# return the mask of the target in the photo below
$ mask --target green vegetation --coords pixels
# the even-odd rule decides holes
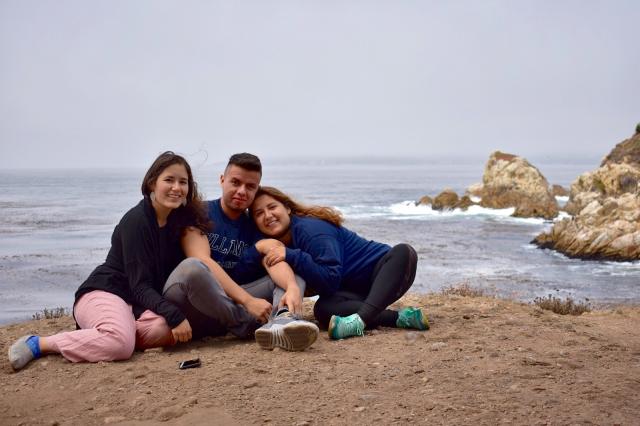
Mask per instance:
[[[561,315],[581,315],[582,313],[591,311],[591,305],[587,302],[575,302],[570,298],[566,298],[564,301],[559,298],[549,295],[546,297],[538,297],[534,299],[533,303],[542,309],[548,310]]]
[[[457,295],[465,297],[479,297],[486,296],[485,291],[482,289],[473,287],[467,282],[464,282],[445,287],[440,291],[444,295]]]
[[[42,312],[37,312],[32,315],[32,319],[36,320],[45,319],[52,319],[70,315],[70,309],[62,307],[58,307],[52,309],[44,308]]]

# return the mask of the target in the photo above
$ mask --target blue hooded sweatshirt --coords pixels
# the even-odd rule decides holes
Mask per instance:
[[[298,275],[305,279],[307,286],[314,290],[320,295],[329,295],[344,287],[362,287],[362,285],[370,285],[373,271],[377,262],[391,249],[389,245],[365,239],[344,227],[336,226],[329,222],[315,218],[307,217],[291,216],[291,222],[290,226],[292,241],[290,246],[286,248],[286,261]]]

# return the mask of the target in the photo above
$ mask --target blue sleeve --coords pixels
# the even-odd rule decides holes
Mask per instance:
[[[319,235],[308,239],[302,248],[286,248],[286,262],[291,266],[293,270],[305,280],[308,286],[314,289],[320,295],[329,295],[334,293],[339,289],[342,278],[342,271],[343,267],[341,259],[341,248],[339,243],[335,237],[328,235]]]
[[[245,284],[267,275],[267,273],[262,264],[262,257],[254,245],[245,248],[241,257],[229,274],[234,281],[239,284]]]

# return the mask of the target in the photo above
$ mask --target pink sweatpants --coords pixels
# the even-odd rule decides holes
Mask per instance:
[[[61,354],[70,361],[75,362],[87,361],[91,362],[121,360],[130,358],[135,348],[142,349],[171,345],[175,344],[171,331],[164,318],[149,310],[145,311],[137,321],[134,317],[131,306],[118,296],[104,291],[96,290],[82,296],[74,306],[74,316],[81,329],[69,332],[60,333],[46,338],[52,349]]]

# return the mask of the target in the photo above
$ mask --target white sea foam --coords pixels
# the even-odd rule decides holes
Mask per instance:
[[[592,272],[597,275],[619,276],[623,276],[627,275],[632,272],[640,272],[640,261],[628,262],[614,262],[604,261],[600,265],[593,268]]]
[[[404,201],[402,202],[393,204],[390,206],[390,210],[394,215],[413,216],[434,216],[441,217],[464,216],[487,216],[508,217],[512,215],[516,208],[496,209],[485,208],[477,205],[470,206],[466,211],[460,209],[446,210],[441,211],[432,209],[430,205],[417,205],[412,201]]]
[[[563,208],[567,203],[569,199],[569,197],[567,196],[555,196],[555,198],[560,208]]]
[[[414,201],[404,201],[386,206],[354,205],[335,207],[347,218],[356,219],[379,218],[387,218],[397,220],[434,220],[461,217],[476,217],[480,219],[487,218],[495,220],[521,223],[525,224],[538,225],[545,223],[545,220],[540,218],[518,218],[512,216],[516,208],[493,209],[482,207],[478,205],[472,205],[466,210],[459,209],[447,210],[435,210],[429,205],[416,205]]]
[[[517,218],[512,216],[515,210],[513,207],[501,209],[495,209],[487,208],[477,205],[472,205],[466,210],[459,209],[447,210],[434,210],[428,205],[416,205],[411,200],[393,204],[389,208],[392,218],[397,219],[433,219],[463,217],[490,218],[496,220],[538,225],[544,223],[544,219],[534,218]]]
[[[384,217],[389,215],[389,208],[384,206],[355,205],[348,206],[335,206],[333,207],[342,213],[346,218],[357,219],[362,219]]]

